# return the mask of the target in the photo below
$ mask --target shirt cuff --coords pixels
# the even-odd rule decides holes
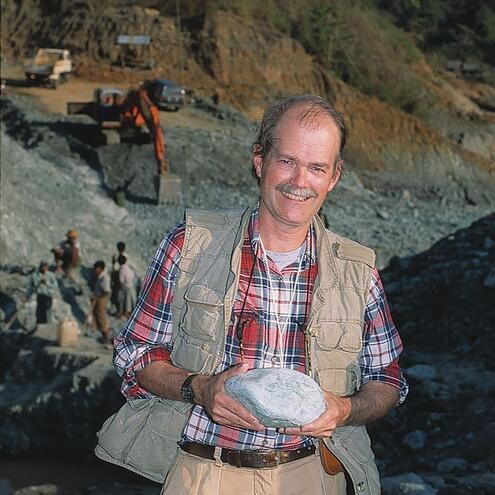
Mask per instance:
[[[381,370],[363,376],[363,384],[373,381],[377,381],[391,385],[399,391],[399,400],[397,406],[403,403],[408,393],[409,388],[404,376],[398,363],[398,359],[393,361],[386,367]]]
[[[129,398],[149,398],[154,396],[154,395],[139,385],[137,378],[137,372],[143,369],[154,361],[164,361],[171,362],[170,355],[170,351],[162,347],[153,347],[144,353],[134,362],[133,366],[126,371],[123,376],[124,384],[122,391]]]

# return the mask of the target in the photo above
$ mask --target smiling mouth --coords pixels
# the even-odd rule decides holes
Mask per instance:
[[[307,197],[296,195],[283,191],[281,191],[281,194],[285,197],[289,199],[301,202],[303,202],[310,198],[308,197]]]
[[[291,184],[286,182],[286,183],[279,184],[274,188],[286,198],[294,201],[303,202],[311,198],[315,198],[317,195],[315,191],[309,188],[298,188]]]

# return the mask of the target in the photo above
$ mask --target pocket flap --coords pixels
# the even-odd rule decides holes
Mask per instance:
[[[194,303],[210,305],[215,306],[222,306],[223,302],[220,294],[216,290],[197,284],[193,284],[195,285],[191,285],[184,296],[186,300]]]
[[[338,349],[350,352],[359,352],[362,348],[362,329],[360,324],[356,322],[322,322],[317,325],[316,339],[318,344],[321,349],[328,350]]]

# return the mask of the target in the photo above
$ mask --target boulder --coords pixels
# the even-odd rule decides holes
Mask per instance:
[[[316,382],[308,376],[295,370],[283,368],[259,368],[227,379],[225,386],[226,392],[239,402],[255,416],[264,425],[268,427],[291,427],[305,425],[315,420],[325,411],[326,407],[322,391]]]
[[[383,495],[435,495],[439,492],[430,485],[425,482],[420,476],[414,473],[408,473],[395,476],[383,478],[381,482],[382,491]]]

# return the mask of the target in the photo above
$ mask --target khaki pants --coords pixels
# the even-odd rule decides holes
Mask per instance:
[[[109,332],[109,325],[107,317],[108,295],[104,295],[106,296],[101,296],[96,299],[93,306],[93,310],[94,326],[102,333],[103,337],[107,337]]]
[[[262,469],[240,468],[223,463],[201,458],[185,452],[179,449],[178,456],[170,471],[161,491],[161,495],[309,495],[346,495],[346,483],[344,473],[333,476],[328,475],[323,471],[318,455],[312,455],[305,458],[284,464],[272,469]]]

